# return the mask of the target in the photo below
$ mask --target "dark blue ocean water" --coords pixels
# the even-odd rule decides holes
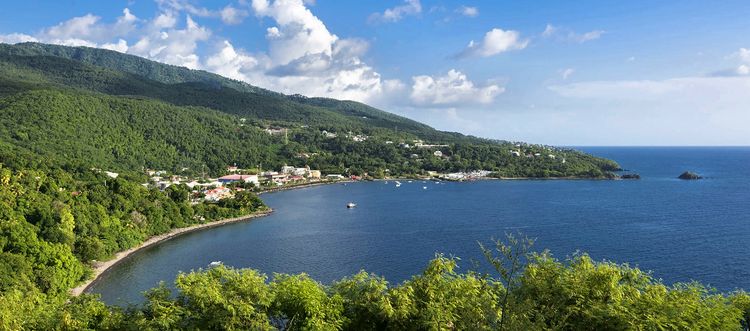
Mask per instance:
[[[439,184],[417,181],[396,188],[392,181],[323,186],[263,195],[264,201],[276,211],[271,216],[246,223],[238,223],[186,235],[145,250],[115,267],[91,288],[110,304],[142,301],[141,292],[156,285],[161,280],[172,281],[178,272],[206,267],[211,261],[223,261],[226,265],[255,268],[265,272],[306,273],[323,282],[330,282],[363,269],[385,276],[390,282],[399,282],[420,271],[437,252],[455,255],[467,261],[481,257],[477,242],[519,231],[537,239],[536,250],[549,249],[559,259],[584,250],[596,259],[627,263],[648,270],[668,283],[696,280],[725,291],[740,288],[750,289],[750,148],[697,148],[589,147],[582,150],[618,161],[623,167],[641,174],[640,181],[540,180],[487,181]],[[685,170],[695,171],[708,178],[698,181],[682,181],[675,178]],[[355,201],[358,208],[346,209],[345,203]]]

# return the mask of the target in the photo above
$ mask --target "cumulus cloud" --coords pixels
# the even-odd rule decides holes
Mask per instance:
[[[91,14],[73,18],[46,29],[39,34],[36,38],[41,41],[74,46],[87,46],[96,47],[98,43],[104,42],[110,40],[114,36],[126,36],[136,29],[137,17],[131,13],[129,9],[125,7],[122,16],[118,17],[115,23],[109,24],[100,23],[101,18]]]
[[[594,40],[598,39],[607,32],[603,30],[593,30],[588,32],[582,33],[577,33],[570,29],[563,27],[559,27],[548,24],[542,33],[542,37],[547,38],[551,38],[555,39],[559,41],[563,41],[579,43],[583,43]]]
[[[750,49],[740,48],[739,50],[733,53],[726,57],[727,59],[732,60],[736,63],[734,67],[713,72],[709,74],[709,76],[718,77],[746,76],[750,76]]]
[[[36,41],[75,46],[98,47],[136,55],[164,63],[209,71],[258,86],[285,93],[355,100],[386,107],[419,107],[423,105],[438,109],[463,104],[489,104],[505,89],[495,84],[475,84],[463,73],[453,69],[444,75],[421,75],[412,77],[413,84],[408,84],[396,79],[386,79],[373,67],[363,60],[370,46],[367,40],[355,38],[340,38],[327,29],[325,24],[306,7],[309,1],[299,0],[256,0],[239,3],[258,17],[269,21],[266,30],[267,51],[250,52],[238,47],[228,39],[215,35],[211,30],[197,22],[193,17],[211,17],[215,13],[179,0],[159,0],[159,11],[151,19],[140,19],[125,8],[122,15],[111,22],[107,22],[92,14],[76,17],[43,30],[34,35],[16,34],[0,35],[0,42],[13,43],[27,41]],[[492,49],[495,41],[491,35],[478,54],[497,51]],[[389,19],[410,12],[404,8],[387,11]],[[237,18],[229,18],[235,13],[225,14],[224,20],[234,22]],[[419,2],[406,2],[413,6]]]
[[[278,0],[270,2],[266,0],[252,0],[252,7],[258,17],[270,17],[276,22],[277,26],[268,28],[266,37],[269,42],[269,53],[274,62],[282,65],[287,64],[294,60],[310,54],[321,54],[331,56],[333,44],[338,40],[337,36],[329,32],[325,24],[308,9],[301,0]]]
[[[479,15],[479,11],[477,7],[463,6],[461,6],[455,11],[461,15],[468,17],[475,17]]]
[[[750,49],[741,48],[733,55],[739,59],[741,63],[735,70],[735,74],[742,76],[746,76],[750,75]]]
[[[172,28],[164,30],[158,29],[150,29],[143,34],[133,46],[128,49],[129,53],[141,56],[162,62],[194,69],[200,68],[200,57],[195,53],[198,47],[198,43],[208,40],[211,35],[211,31],[195,22],[190,16],[186,16],[186,23],[184,29]]]
[[[406,16],[417,15],[422,12],[422,6],[419,0],[405,0],[403,5],[401,5],[391,8],[387,9],[382,13],[374,13],[369,16],[368,21],[371,23],[392,22],[396,22],[401,20]]]
[[[246,10],[236,8],[229,5],[221,10],[219,14],[221,19],[225,24],[232,25],[240,24],[249,14]]]
[[[471,81],[462,72],[452,69],[442,76],[435,77],[424,75],[412,77],[413,83],[410,98],[414,104],[424,106],[432,106],[451,107],[468,104],[488,104],[493,102],[498,95],[504,92],[504,88],[494,84],[489,84],[485,86],[477,86]]]
[[[0,35],[0,42],[7,43],[32,42],[40,42],[65,45],[68,46],[78,46],[97,47],[111,49],[123,52],[127,51],[128,48],[126,40],[119,39],[115,42],[110,42],[115,38],[129,36],[136,28],[138,18],[130,12],[129,8],[125,8],[122,13],[122,16],[118,17],[115,22],[110,24],[102,23],[100,17],[90,14],[73,18],[43,30],[33,36],[25,34],[15,33],[4,35]]]
[[[498,28],[494,28],[486,33],[483,39],[478,42],[471,40],[465,50],[457,55],[458,58],[473,57],[487,57],[514,50],[520,50],[526,48],[529,42],[527,39],[521,39],[519,31],[509,30],[503,30]]]
[[[11,44],[26,42],[36,42],[40,41],[36,38],[32,36],[26,34],[16,33],[12,33],[10,34],[4,35],[0,35],[0,43],[4,43]]]
[[[126,40],[120,39],[119,39],[117,43],[106,43],[101,45],[101,48],[117,51],[122,53],[126,53],[129,48]]]

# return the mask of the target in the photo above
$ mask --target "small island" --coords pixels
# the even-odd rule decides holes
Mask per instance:
[[[690,171],[686,171],[677,177],[680,179],[685,180],[695,180],[702,179],[704,178],[696,173]]]

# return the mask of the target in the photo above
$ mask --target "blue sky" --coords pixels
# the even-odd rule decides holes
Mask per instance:
[[[399,0],[395,1],[259,0],[203,1],[198,0],[62,1],[26,1],[1,3],[0,42],[31,41],[108,48],[172,64],[210,71],[277,91],[357,100],[424,122],[441,129],[494,138],[561,145],[750,145],[750,28],[750,1],[621,1],[463,1]]]

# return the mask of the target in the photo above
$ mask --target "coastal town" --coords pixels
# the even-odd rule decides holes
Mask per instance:
[[[324,173],[320,170],[312,169],[308,166],[296,166],[284,165],[277,169],[267,170],[258,168],[244,169],[234,164],[225,167],[217,177],[209,177],[204,174],[196,175],[187,168],[176,171],[143,169],[148,179],[142,186],[163,191],[174,185],[183,185],[190,191],[189,198],[194,205],[203,202],[216,202],[233,197],[238,192],[248,190],[259,193],[296,187],[338,182],[383,179],[399,179],[399,176],[389,176],[389,170],[385,169],[385,176],[373,176],[365,172],[356,174]],[[451,159],[451,149],[449,144],[431,143],[419,139],[397,141],[385,140],[380,143],[392,145],[404,151],[410,160],[419,161],[426,157],[447,160]],[[455,172],[424,171],[420,174],[406,175],[410,179],[456,181],[469,181],[490,178],[493,171],[475,169]],[[506,151],[510,157],[529,158],[548,158],[564,164],[567,160],[552,153],[563,150],[548,146],[514,143],[514,148]],[[318,133],[328,139],[340,137],[357,142],[364,142],[372,137],[351,132],[339,133],[323,130]],[[265,132],[270,135],[287,135],[290,128],[278,127],[266,127]],[[91,169],[105,174],[112,178],[117,178],[118,173],[99,169]],[[298,158],[307,160],[317,155],[317,153],[299,153]],[[430,151],[425,153],[418,150]]]
[[[149,181],[141,185],[148,188],[155,188],[163,191],[174,185],[183,185],[189,189],[191,194],[190,200],[194,204],[202,202],[215,202],[234,197],[235,193],[248,190],[258,193],[283,189],[327,183],[373,180],[368,174],[345,176],[341,174],[322,174],[320,170],[316,170],[305,167],[282,166],[278,171],[272,170],[262,171],[241,169],[236,166],[227,166],[226,175],[215,178],[208,178],[204,179],[181,175],[174,175],[164,170],[145,170],[149,177]],[[430,170],[425,175],[412,177],[414,179],[455,181],[476,180],[488,177],[491,171],[477,171],[446,173],[438,173]],[[108,177],[115,178],[119,175],[114,172],[103,171]]]

